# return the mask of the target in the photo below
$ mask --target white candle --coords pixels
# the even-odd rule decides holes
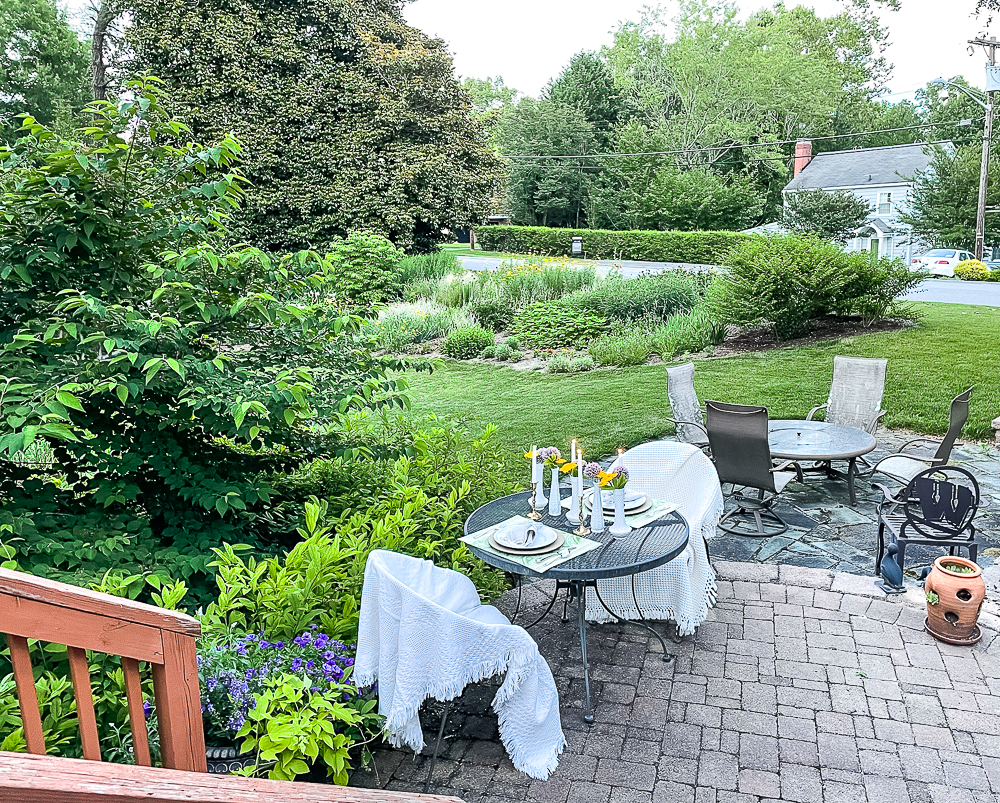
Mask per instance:
[[[531,452],[531,482],[533,483],[537,482],[536,458],[536,454],[537,446],[533,444]]]
[[[583,469],[584,465],[582,448],[578,448],[578,458],[577,462],[578,470],[578,495],[582,496],[584,488],[584,480]],[[582,511],[581,516],[582,518]]]
[[[614,467],[623,466],[623,459],[624,449],[622,448],[617,449],[618,456]]]

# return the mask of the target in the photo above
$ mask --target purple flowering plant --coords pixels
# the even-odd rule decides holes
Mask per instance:
[[[602,470],[600,464],[596,462],[589,462],[584,465],[583,471],[584,477],[594,480],[598,479]]]
[[[234,741],[247,719],[248,714],[264,691],[268,681],[290,673],[308,680],[312,691],[361,709],[374,698],[370,689],[360,691],[348,683],[354,663],[355,645],[343,643],[320,631],[315,625],[290,641],[271,641],[262,633],[251,633],[239,637],[200,642],[198,660],[203,712],[207,736],[228,742]]]
[[[535,457],[541,456],[546,466],[552,469],[557,469],[564,462],[561,457],[561,453],[559,449],[555,447],[543,447]]]

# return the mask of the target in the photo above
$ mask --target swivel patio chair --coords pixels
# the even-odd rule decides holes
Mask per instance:
[[[693,384],[694,362],[690,362],[680,365],[666,367],[667,379],[667,391],[673,417],[666,419],[675,425],[677,441],[690,444],[704,450],[708,447],[709,441],[707,431],[704,425],[704,416]]]
[[[461,695],[467,684],[502,674],[504,679],[492,703],[499,716],[500,737],[516,769],[544,780],[555,768],[565,741],[561,728],[557,690],[549,667],[538,651],[536,643],[522,627],[513,625],[497,608],[481,604],[478,592],[470,579],[456,571],[435,566],[432,562],[385,550],[373,550],[368,557],[363,585],[354,679],[359,688],[378,682],[379,713],[384,716],[388,739],[395,747],[406,745],[418,753],[425,744],[418,714],[420,705],[431,696],[446,703],[424,790],[429,789],[452,701]]]
[[[736,509],[723,514],[717,528],[732,534],[754,537],[768,537],[780,534],[787,530],[787,525],[772,508],[777,497],[787,484],[797,477],[797,472],[783,470],[795,464],[789,461],[773,467],[768,438],[768,415],[766,407],[731,404],[709,400],[706,405],[708,437],[720,482],[733,484],[733,498],[736,502]],[[747,493],[747,489],[756,489],[756,497]]]
[[[874,435],[879,421],[887,412],[881,408],[886,376],[887,360],[838,356],[834,358],[833,376],[828,402],[810,409],[806,420],[811,420],[819,410],[825,410],[825,420],[831,424],[860,429]]]
[[[975,385],[957,396],[951,402],[949,428],[944,438],[940,440],[923,437],[914,439],[903,445],[898,453],[892,454],[880,460],[872,469],[872,473],[881,473],[902,484],[907,484],[916,476],[929,467],[944,466],[950,459],[953,447],[968,417],[970,397]],[[929,449],[936,445],[936,450],[931,454]],[[921,447],[916,444],[926,444]]]
[[[907,545],[912,544],[948,547],[950,555],[955,555],[956,549],[966,548],[971,561],[976,562],[978,547],[973,520],[980,504],[980,489],[975,477],[966,469],[955,466],[936,466],[919,471],[904,487],[894,492],[884,485],[875,486],[883,491],[884,497],[877,507],[879,526],[875,574],[882,573],[884,578],[880,585],[887,593],[903,592],[902,575]],[[883,555],[888,545],[892,554],[891,544],[897,546],[894,555],[899,571],[890,572],[882,569]]]

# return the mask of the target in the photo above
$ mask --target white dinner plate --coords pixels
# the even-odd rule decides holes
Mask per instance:
[[[559,531],[541,524],[531,522],[527,523],[518,522],[499,529],[492,534],[495,541],[502,546],[518,549],[541,549],[554,543],[559,535]],[[534,536],[526,536],[529,528],[534,530]]]

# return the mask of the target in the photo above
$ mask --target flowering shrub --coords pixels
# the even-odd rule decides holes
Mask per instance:
[[[221,641],[201,647],[198,657],[199,672],[202,685],[202,706],[208,735],[229,741],[235,738],[269,679],[285,673],[298,674],[310,680],[311,690],[337,697],[360,696],[359,691],[342,683],[354,663],[354,646],[333,639],[313,626],[289,642],[267,640],[263,633],[251,633],[231,641]]]
[[[954,269],[954,275],[960,279],[965,280],[980,281],[989,280],[990,272],[990,268],[983,262],[979,260],[965,260],[958,263]]]

